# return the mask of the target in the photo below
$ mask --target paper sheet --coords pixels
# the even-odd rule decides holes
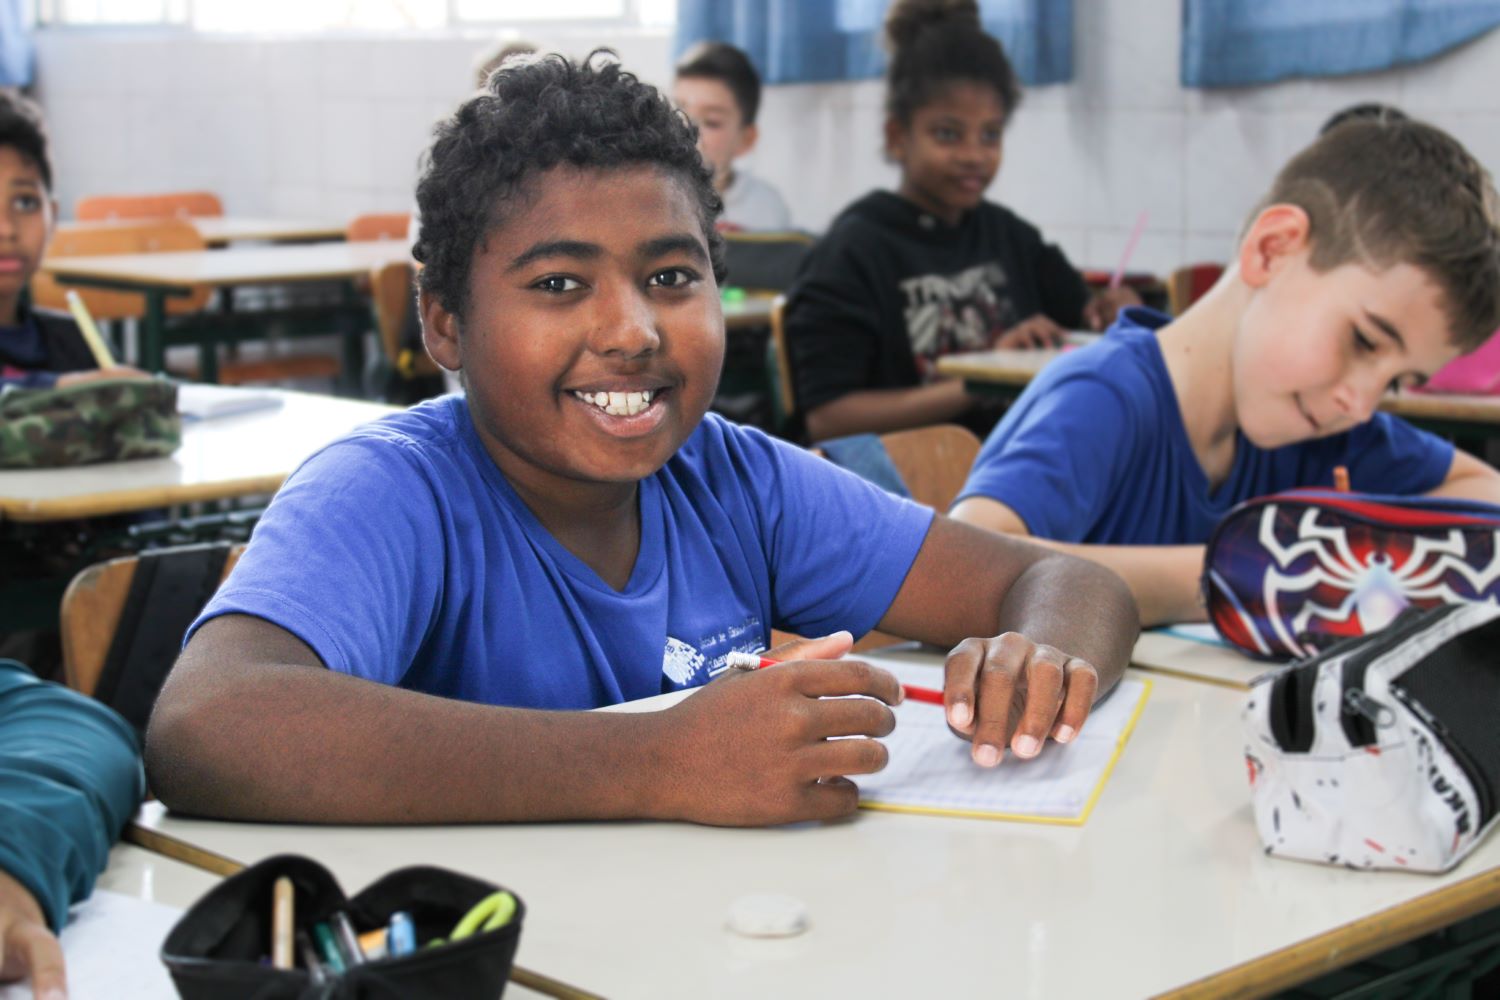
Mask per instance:
[[[1008,752],[999,767],[984,770],[972,762],[969,745],[950,733],[940,707],[909,700],[896,708],[897,730],[884,740],[890,752],[890,763],[880,774],[854,777],[860,789],[861,807],[1076,825],[1082,825],[1097,800],[1149,693],[1150,681],[1125,679],[1103,704],[1096,706],[1075,742],[1064,746],[1048,740],[1039,756],[1025,761]],[[904,682],[940,688],[941,671],[866,653],[861,658],[892,671]]]
[[[1205,623],[1183,623],[1165,626],[1160,630],[1168,634],[1193,641],[1232,649],[1233,647],[1222,639],[1213,625]]]
[[[179,383],[177,400],[179,413],[190,419],[210,419],[263,409],[281,407],[284,402],[283,397],[269,391],[195,383]]]
[[[90,898],[74,907],[60,937],[65,953],[69,999],[76,1000],[161,1000],[178,995],[158,954],[167,933],[184,912],[179,909],[97,889]],[[31,1000],[32,994],[29,983],[0,986],[0,1000]]]

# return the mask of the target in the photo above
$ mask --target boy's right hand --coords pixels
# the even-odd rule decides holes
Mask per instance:
[[[875,773],[887,765],[888,751],[877,739],[830,739],[834,737],[878,737],[890,734],[896,721],[889,707],[903,697],[894,675],[856,659],[840,659],[853,644],[848,632],[785,644],[766,654],[783,662],[766,670],[729,672],[662,714],[671,758],[664,762],[659,815],[715,825],[765,825],[836,818],[853,812],[858,802],[857,788],[845,775]]]
[[[29,976],[34,997],[38,1000],[62,1000],[66,995],[66,975],[62,950],[57,938],[53,935],[35,898],[21,883],[4,870],[0,870],[0,984]]]
[[[1067,331],[1044,314],[1037,313],[1018,323],[1001,333],[995,342],[995,347],[1002,349],[1035,349],[1060,347],[1065,341]]]

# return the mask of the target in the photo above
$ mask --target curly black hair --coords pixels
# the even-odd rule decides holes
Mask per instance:
[[[41,110],[35,103],[17,93],[0,88],[0,146],[13,148],[36,167],[47,190],[51,191],[53,187],[52,167],[49,155],[47,134]]]
[[[451,117],[438,124],[416,192],[421,229],[412,254],[425,265],[419,276],[421,289],[462,320],[467,313],[470,264],[485,234],[506,221],[507,211],[530,179],[561,164],[595,169],[654,164],[681,179],[696,198],[715,278],[725,280],[723,242],[713,225],[723,206],[697,148],[695,127],[659,92],[619,66],[613,52],[600,48],[578,63],[558,54],[509,59],[489,77],[486,90],[464,103]]]

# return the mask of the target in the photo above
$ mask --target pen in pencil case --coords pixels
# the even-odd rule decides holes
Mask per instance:
[[[767,658],[758,654],[733,651],[727,655],[726,664],[729,668],[759,669],[775,665],[783,661]],[[942,706],[944,696],[940,690],[909,684],[902,684],[901,688],[907,699]]]

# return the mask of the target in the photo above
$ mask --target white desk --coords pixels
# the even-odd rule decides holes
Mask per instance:
[[[282,850],[309,854],[331,867],[351,892],[402,864],[435,863],[491,879],[518,891],[529,907],[518,963],[609,997],[769,997],[880,996],[1137,997],[1178,990],[1185,996],[1262,995],[1500,904],[1500,839],[1491,838],[1452,875],[1438,878],[1400,873],[1363,873],[1267,858],[1256,836],[1246,789],[1239,721],[1242,692],[1157,674],[1153,695],[1091,819],[1079,828],[863,812],[848,822],[773,829],[716,829],[669,823],[540,824],[472,827],[350,828],[221,823],[170,816],[156,803],[143,808],[133,838],[155,850],[211,853],[247,864]],[[780,940],[741,939],[723,927],[731,901],[750,891],[786,892],[806,902],[811,926],[802,936]]]
[[[1164,673],[1241,690],[1247,690],[1251,681],[1278,666],[1276,662],[1257,660],[1231,647],[1200,642],[1159,630],[1147,630],[1142,632],[1132,652],[1130,665],[1154,673]]]
[[[199,868],[129,843],[119,843],[111,851],[108,866],[97,878],[94,888],[186,910],[220,881],[218,877]]]
[[[172,456],[56,469],[0,471],[0,519],[35,522],[106,515],[186,503],[274,492],[299,463],[316,449],[364,423],[396,410],[388,405],[282,390],[283,407],[200,421],[184,420],[182,445]]]

